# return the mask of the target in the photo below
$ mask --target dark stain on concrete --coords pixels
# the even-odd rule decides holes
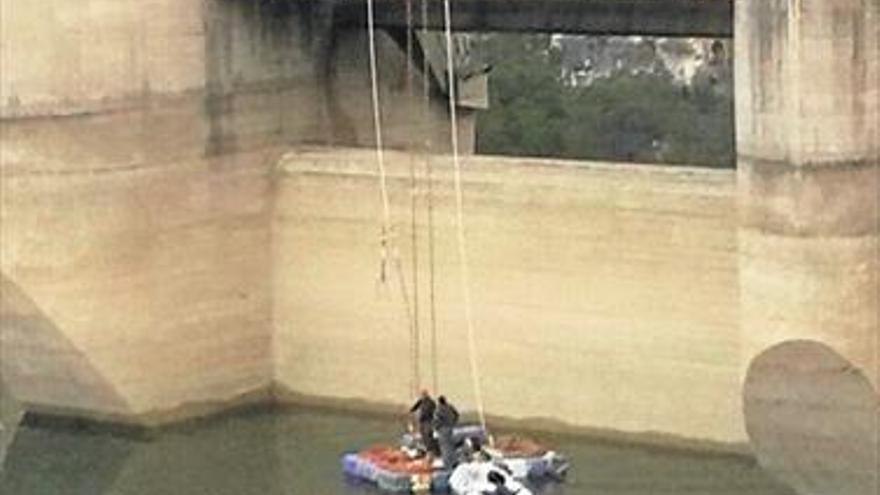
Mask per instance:
[[[761,1],[748,1],[746,19],[750,23],[748,35],[750,52],[747,56],[749,57],[751,78],[756,79],[751,82],[753,98],[750,111],[755,112],[783,109],[785,95],[781,89],[780,77],[784,69],[784,57],[788,41],[789,4],[787,0],[763,0]],[[756,133],[758,129],[752,129],[752,134]]]
[[[352,144],[356,141],[355,125],[347,114],[336,87],[337,73],[335,54],[339,44],[339,31],[335,21],[336,0],[293,1],[289,0],[205,0],[205,76],[206,154],[213,155],[238,151],[263,133],[264,139],[284,143]],[[270,112],[266,120],[275,122],[272,129],[253,129],[253,119],[244,115],[252,112]],[[254,98],[274,99],[266,110],[256,110],[253,105]],[[295,108],[285,105],[285,94],[295,89],[295,100],[303,104]],[[295,128],[306,130],[291,135],[285,124],[293,121]]]
[[[230,16],[226,13],[230,10],[229,2],[222,0],[208,0],[205,4],[205,76],[206,91],[205,98],[205,111],[207,119],[206,154],[210,156],[234,149],[235,136],[230,132],[230,127],[234,127],[234,123],[229,121],[232,117],[233,100],[227,89],[227,75],[231,70],[229,63],[232,57],[232,28]]]
[[[880,163],[877,158],[842,162],[794,165],[785,161],[776,161],[740,156],[741,190],[750,200],[742,206],[742,226],[768,233],[797,237],[852,237],[877,236],[880,232],[880,218],[878,214],[878,191],[880,187]]]

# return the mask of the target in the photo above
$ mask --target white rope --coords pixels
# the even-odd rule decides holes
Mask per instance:
[[[430,131],[431,127],[430,114],[430,69],[427,54],[423,52],[422,61],[423,91],[423,122],[425,171],[427,186],[427,213],[429,254],[429,288],[430,318],[432,390],[436,393],[439,389],[438,343],[437,334],[436,301],[435,255],[433,187],[433,166],[431,160],[431,144]],[[428,0],[422,0],[421,11],[423,33],[427,34],[428,16]]]
[[[449,103],[452,152],[456,200],[458,247],[460,263],[460,277],[464,302],[464,307],[468,336],[469,353],[472,379],[479,418],[482,428],[487,431],[476,350],[475,331],[473,320],[466,239],[464,230],[463,197],[461,179],[461,165],[459,157],[459,149],[456,104],[456,90],[453,57],[453,44],[451,26],[451,13],[450,0],[444,0],[445,31],[447,56],[447,76]]]
[[[369,52],[372,102],[377,160],[380,178],[380,184],[382,204],[381,251],[381,260],[379,280],[383,285],[388,282],[388,269],[393,270],[397,272],[399,288],[410,331],[410,338],[413,339],[414,317],[410,303],[404,274],[401,265],[400,256],[394,243],[394,232],[391,220],[389,196],[387,182],[387,175],[384,158],[384,147],[381,120],[375,35],[374,4],[373,0],[368,0],[367,5]],[[410,393],[414,393],[418,386],[418,373],[411,374]],[[389,267],[389,258],[392,262]],[[417,362],[412,365],[417,367]],[[411,346],[415,344],[411,341]],[[414,372],[414,368],[409,371]]]
[[[412,293],[411,324],[411,331],[413,386],[412,390],[413,396],[417,396],[422,386],[420,355],[421,346],[419,272],[419,234],[417,218],[418,198],[418,186],[416,174],[414,150],[411,144],[408,149],[410,180],[411,210],[411,264],[413,289]],[[406,0],[407,41],[406,46],[406,81],[407,97],[415,102],[415,97],[413,85],[413,52],[414,40],[412,0]]]
[[[380,278],[383,284],[386,280],[386,271],[391,233],[390,206],[384,157],[378,82],[377,60],[375,43],[374,6],[373,0],[367,0],[368,16],[368,35],[372,101],[376,150],[376,155],[380,176],[381,199],[383,208],[381,234],[381,248],[382,256]]]

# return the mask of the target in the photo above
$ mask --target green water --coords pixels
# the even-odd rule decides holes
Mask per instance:
[[[317,411],[261,411],[248,412],[168,429],[150,438],[66,428],[23,427],[14,441],[0,485],[0,494],[7,495],[317,495],[378,493],[370,488],[349,485],[340,474],[338,456],[348,449],[396,437],[401,427],[396,421]],[[595,494],[600,495],[793,495],[769,479],[752,461],[731,457],[698,455],[588,441],[581,437],[544,437],[573,460],[573,470],[567,484],[547,487],[539,492],[545,495]]]

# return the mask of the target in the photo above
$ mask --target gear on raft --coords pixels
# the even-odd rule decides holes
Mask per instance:
[[[456,462],[450,467],[428,454],[421,437],[412,433],[404,434],[398,445],[377,444],[356,452],[345,453],[342,457],[342,468],[346,477],[355,482],[374,484],[384,491],[401,493],[416,492],[446,493],[451,492],[457,495],[511,494],[528,495],[532,493],[523,483],[539,484],[564,481],[570,464],[565,457],[530,439],[512,436],[500,436],[491,448],[483,446],[487,438],[485,431],[478,425],[460,425],[453,430],[453,438],[456,444]]]

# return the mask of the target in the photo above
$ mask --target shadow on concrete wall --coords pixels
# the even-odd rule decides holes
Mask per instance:
[[[73,344],[70,340],[22,289],[5,275],[0,274],[0,369],[0,374],[14,397],[27,408],[65,413],[75,415],[92,411],[110,416],[130,412],[130,407],[126,400],[92,363],[87,355]]]
[[[878,491],[878,434],[880,398],[865,374],[828,346],[814,341],[789,341],[768,349],[753,360],[747,375],[744,391],[744,410],[747,430],[756,454],[764,467],[804,495],[876,495]]]
[[[5,383],[4,377],[0,373],[0,474],[4,469],[4,463],[7,453],[7,449],[15,437],[19,423],[23,414],[23,409],[16,399],[12,396],[11,391]]]

